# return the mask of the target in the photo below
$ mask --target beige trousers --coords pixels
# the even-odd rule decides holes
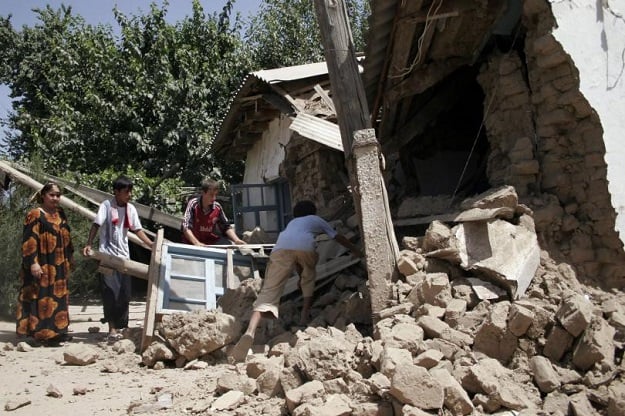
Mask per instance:
[[[314,251],[287,250],[283,249],[272,253],[270,256],[261,290],[253,306],[254,311],[265,312],[270,312],[278,319],[278,308],[285,284],[292,275],[295,268],[300,276],[300,283],[302,292],[304,297],[312,297],[314,293],[316,273],[316,265],[318,258],[318,254]]]

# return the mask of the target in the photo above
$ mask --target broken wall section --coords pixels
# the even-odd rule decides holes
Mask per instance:
[[[316,204],[320,216],[327,218],[335,218],[335,213],[352,198],[347,192],[349,181],[345,165],[343,154],[299,135],[293,131],[292,137],[287,145],[285,158],[280,167],[281,176],[288,179],[291,192],[291,200],[295,202],[306,199],[311,200]]]
[[[615,228],[616,213],[612,205],[608,187],[602,127],[598,116],[580,91],[578,72],[570,57],[552,34],[555,22],[548,4],[542,1],[524,2],[522,22],[525,32],[524,57],[513,50],[506,54],[493,55],[482,68],[478,80],[485,92],[485,125],[492,151],[489,157],[488,174],[492,186],[514,185],[522,203],[534,209],[537,232],[543,246],[554,256],[571,263],[578,269],[581,278],[589,278],[611,287],[625,287],[625,252]]]

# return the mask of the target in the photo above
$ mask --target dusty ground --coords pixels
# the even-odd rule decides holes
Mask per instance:
[[[74,305],[70,307],[72,343],[81,342],[95,346],[101,354],[96,363],[85,366],[70,366],[63,363],[63,351],[67,346],[35,348],[31,351],[20,352],[16,350],[0,351],[0,414],[23,415],[118,415],[127,414],[131,403],[151,403],[162,392],[172,392],[172,402],[179,404],[183,396],[194,390],[206,370],[188,371],[181,369],[150,370],[136,363],[139,356],[132,354],[117,354],[112,347],[101,340],[107,326],[98,322],[102,315],[101,306],[93,305],[86,306]],[[143,325],[144,303],[132,302],[129,328],[138,328]],[[14,322],[1,321],[0,326],[0,343],[16,343]],[[102,371],[106,362],[114,363],[120,371],[111,373]],[[47,390],[51,384],[63,394],[58,399],[47,394]],[[28,403],[10,412],[5,410],[7,403]],[[89,327],[100,327],[100,334],[87,332]],[[74,388],[86,388],[86,394],[74,394]]]

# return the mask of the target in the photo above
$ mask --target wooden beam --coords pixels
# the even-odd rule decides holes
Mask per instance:
[[[428,10],[418,10],[402,16],[401,20],[416,23],[421,23],[427,20],[435,20],[450,17],[455,17],[474,9],[480,7],[479,3],[472,0],[455,0],[452,2],[441,2],[437,1],[433,2]],[[441,6],[439,8],[436,3],[437,3]]]
[[[43,174],[47,179],[56,181],[65,189],[71,192],[75,195],[92,203],[98,205],[105,200],[114,198],[112,194],[69,181],[49,174]],[[167,214],[148,206],[136,202],[132,202],[136,209],[138,214],[141,218],[150,220],[171,228],[179,229],[182,219],[173,215]],[[20,166],[16,166],[16,168],[28,174],[34,174],[30,170]],[[147,235],[152,235],[154,234],[146,230]]]
[[[264,105],[258,106],[255,108],[247,109],[244,113],[242,124],[243,123],[268,122],[276,118],[280,115],[280,111],[273,107],[271,107],[265,103]]]
[[[101,266],[113,269],[121,273],[139,278],[144,280],[148,280],[148,265],[135,261],[129,259],[125,259],[105,253],[93,250],[89,256],[99,261]]]
[[[164,240],[164,232],[162,228],[157,231],[148,271],[148,281],[146,301],[146,306],[140,351],[143,352],[150,344],[154,334],[156,318],[158,291],[160,279],[162,248]]]
[[[319,95],[324,103],[336,114],[336,110],[334,104],[332,100],[323,88],[318,84],[314,85],[314,89]]]
[[[333,258],[327,262],[316,266],[316,274],[315,281],[318,282],[343,270],[351,266],[360,262],[360,259],[347,255]],[[282,296],[287,296],[296,291],[299,290],[298,281],[299,283],[299,275],[293,275],[287,280]]]
[[[44,185],[10,166],[9,164],[3,161],[0,161],[0,169],[10,176],[13,179],[37,191],[41,190]],[[91,221],[96,218],[96,213],[95,213],[71,200],[65,196],[61,196],[60,205],[81,215]],[[127,234],[130,241],[143,247],[151,250],[151,248],[145,245],[134,233],[131,232]]]
[[[296,113],[295,108],[282,96],[276,93],[267,93],[263,94],[263,98],[266,102],[270,104],[282,113],[289,115]]]
[[[390,294],[390,283],[397,274],[398,247],[391,221],[387,195],[380,165],[379,145],[371,128],[365,91],[359,71],[344,0],[314,0],[315,8],[319,24],[331,85],[332,96],[335,106],[352,188],[357,191],[352,193],[357,214],[360,219],[360,231],[364,245],[371,298],[372,318],[375,323],[379,318],[379,312],[387,306]]]
[[[413,45],[413,41],[417,27],[413,22],[404,18],[406,16],[421,10],[423,0],[412,0],[414,1],[403,2],[399,5],[398,16],[398,21],[394,28],[395,32],[393,37],[394,41],[392,47],[393,51],[390,58],[389,75],[389,79],[392,85],[398,82],[404,77],[400,75],[405,69],[408,64],[408,59]]]
[[[281,87],[276,84],[271,84],[271,88],[287,100],[296,111],[297,112],[301,112],[304,110],[303,109],[299,103],[285,90]]]
[[[438,83],[444,79],[453,72],[462,66],[470,63],[469,59],[465,58],[451,58],[442,62],[434,62],[416,71],[413,71],[408,78],[387,91],[385,97],[387,102],[396,102],[406,97],[419,94]]]

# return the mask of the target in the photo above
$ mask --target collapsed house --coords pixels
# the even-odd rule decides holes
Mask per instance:
[[[526,1],[373,1],[362,75],[372,119],[384,158],[384,173],[394,225],[403,249],[397,263],[402,276],[391,284],[391,297],[375,323],[370,320],[369,292],[357,269],[341,272],[315,303],[318,316],[310,329],[288,332],[296,305],[288,300],[281,308],[282,322],[264,328],[247,362],[229,375],[238,381],[217,389],[224,397],[220,409],[254,412],[253,400],[225,398],[226,393],[245,391],[240,397],[262,394],[284,398],[291,414],[375,414],[426,415],[433,411],[454,414],[625,414],[625,386],[621,377],[625,307],[619,297],[625,278],[622,180],[618,177],[621,149],[617,144],[623,114],[608,101],[623,98],[622,64],[617,63],[624,31],[622,14],[606,1],[582,7],[568,2]],[[329,128],[336,117],[327,83],[310,76],[313,65],[252,73],[237,95],[215,143],[219,154],[246,158],[246,183],[287,182],[292,200],[309,197],[322,206],[324,214],[340,216],[349,191],[336,135],[339,127]],[[244,317],[260,283],[246,282],[223,307],[225,313]],[[597,57],[609,70],[601,87],[595,88],[596,65],[586,65],[588,57]],[[587,35],[582,43],[571,34],[576,31]]]
[[[587,45],[563,44],[557,38],[555,10],[568,25],[558,31],[570,31],[571,19],[594,22],[594,13],[618,25],[618,11],[597,4],[597,11],[558,3],[551,8],[548,2],[537,1],[496,1],[443,3],[438,1],[391,2],[373,1],[362,78],[387,169],[384,173],[397,232],[400,236],[423,231],[434,216],[454,212],[460,199],[498,186],[513,185],[522,203],[533,210],[540,242],[554,257],[573,264],[582,279],[589,278],[606,287],[622,287],[625,280],[625,255],[616,220],[623,206],[622,181],[618,176],[618,123],[623,123],[617,109],[607,104],[608,93],[618,100],[624,88],[617,77],[600,98],[594,90],[592,104],[582,91],[582,74],[577,64],[564,46],[592,54]],[[336,215],[346,198],[348,181],[339,147],[341,143],[327,81],[324,64],[261,71],[250,74],[241,87],[215,141],[215,151],[223,156],[246,159],[245,184],[288,184],[287,199],[312,198],[322,209],[322,214]],[[606,29],[611,41],[618,36],[618,29]],[[595,38],[594,49],[598,54],[602,45]]]
[[[249,230],[259,225],[265,232],[280,231],[285,225],[282,219],[290,217],[291,201],[311,199],[326,217],[334,217],[347,196],[346,189],[349,182],[342,152],[342,144],[333,104],[330,98],[328,71],[325,63],[311,64],[253,72],[246,77],[240,87],[213,143],[213,150],[219,156],[246,161],[242,186],[234,188],[235,208],[245,206],[246,213],[235,213],[238,231]],[[252,212],[262,213],[255,222]],[[247,184],[253,191],[244,195]]]
[[[605,118],[581,91],[581,72],[555,35],[556,13],[571,5],[541,1],[417,1],[373,1],[363,78],[386,164],[385,177],[402,249],[398,260],[399,278],[391,283],[387,306],[372,322],[366,272],[357,266],[336,273],[313,303],[315,319],[308,328],[292,328],[298,299],[289,299],[280,306],[280,320],[262,326],[245,363],[220,367],[204,377],[212,390],[199,392],[197,398],[212,400],[181,405],[178,412],[236,414],[282,414],[285,408],[293,415],[393,415],[470,414],[625,415],[624,347],[625,337],[625,308],[619,288],[623,286],[623,245],[616,227],[618,196],[608,187],[606,157],[609,111]],[[215,143],[218,154],[247,158],[245,180],[252,190],[268,185],[273,199],[264,202],[264,191],[246,193],[247,205],[256,209],[241,212],[243,222],[278,231],[289,201],[310,197],[322,208],[321,215],[347,218],[343,225],[356,229],[349,207],[348,183],[337,136],[334,110],[322,64],[251,73],[240,89]],[[225,364],[228,346],[237,340],[261,283],[253,277],[222,296],[219,310],[166,315],[158,325],[158,337],[142,354],[143,364],[153,368],[199,368],[198,359],[216,365]],[[617,17],[606,2],[595,4],[597,15]]]

